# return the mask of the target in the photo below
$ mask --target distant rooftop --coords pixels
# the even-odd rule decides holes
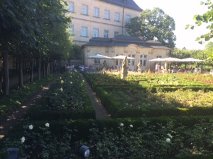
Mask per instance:
[[[158,41],[145,41],[137,37],[127,36],[123,35],[119,35],[113,38],[103,38],[99,37],[90,39],[89,42],[84,45],[85,46],[97,46],[104,47],[121,46],[127,46],[131,44],[134,44],[142,47],[155,48],[169,49],[169,48],[165,46]]]
[[[104,1],[104,2],[116,5],[127,8],[135,10],[140,12],[143,10],[133,1],[135,0],[102,0],[100,1]]]

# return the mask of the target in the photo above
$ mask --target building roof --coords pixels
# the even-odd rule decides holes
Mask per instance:
[[[102,0],[100,1],[104,1],[104,2],[116,5],[127,8],[135,10],[140,12],[143,10],[133,1],[135,0]]]
[[[99,38],[93,38],[89,40],[90,41],[83,46],[92,46],[105,47],[122,46],[127,46],[133,44],[137,45],[141,47],[156,48],[165,49],[169,49],[169,48],[165,46],[158,41],[145,41],[137,37],[126,36],[124,35],[120,35],[113,38],[103,38],[97,37]]]

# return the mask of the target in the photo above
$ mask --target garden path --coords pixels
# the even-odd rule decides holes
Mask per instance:
[[[12,129],[15,125],[23,120],[23,118],[27,112],[28,109],[33,105],[34,105],[35,101],[42,97],[42,94],[47,91],[52,83],[50,83],[46,86],[45,86],[40,90],[36,92],[24,102],[23,102],[21,107],[7,116],[7,117],[4,121],[0,121],[0,140],[5,137],[5,136],[8,132],[8,131]]]
[[[96,115],[96,119],[100,120],[105,119],[106,119],[110,118],[110,114],[108,114],[106,110],[102,104],[100,99],[96,96],[96,94],[92,89],[87,82],[86,82],[87,86],[88,94],[89,96],[93,106],[95,110]],[[82,74],[82,78],[86,81],[83,76]]]

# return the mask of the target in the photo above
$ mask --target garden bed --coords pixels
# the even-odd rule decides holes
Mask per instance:
[[[23,88],[17,89],[12,90],[9,96],[3,96],[0,100],[0,121],[2,120],[9,114],[20,108],[21,108],[22,104],[35,94],[50,82],[54,80],[54,76],[48,76],[50,77],[28,84],[26,84]]]
[[[32,120],[52,120],[67,119],[88,118],[95,118],[95,112],[89,97],[88,92],[86,88],[86,83],[82,78],[80,74],[76,72],[70,72],[72,73],[67,73],[64,75],[60,77],[58,77],[57,81],[43,97],[37,102],[35,107],[31,109],[28,115]]]
[[[27,156],[32,159],[43,158],[49,159],[70,158],[78,158],[78,145],[85,144],[91,149],[91,159],[104,158],[102,159],[121,158],[134,159],[138,158],[151,159],[178,159],[189,158],[210,159],[213,155],[213,143],[212,145],[213,138],[212,134],[213,128],[213,123],[211,119],[205,117],[199,118],[183,117],[185,118],[154,118],[148,119],[144,118],[140,119],[116,119],[104,121],[96,121],[92,120],[84,121],[77,121],[49,122],[51,123],[43,122],[36,122],[25,124],[24,128],[19,128],[20,132],[18,134],[11,136],[0,145],[5,147],[1,150],[2,156],[6,153],[4,148],[14,146],[19,147],[22,158]]]
[[[213,86],[208,84],[197,82],[197,80],[193,81],[188,81],[184,78],[189,76],[180,74],[170,75],[166,75],[144,74],[135,76],[131,75],[128,78],[127,83],[123,84],[124,83],[123,79],[119,84],[119,77],[113,74],[113,77],[105,75],[101,75],[99,80],[97,75],[91,74],[86,76],[88,80],[89,80],[97,94],[101,98],[102,103],[113,117],[130,117],[153,116],[161,116],[200,115],[213,115],[213,91]],[[136,80],[142,80],[138,83],[135,83]],[[147,79],[152,79],[150,81]],[[98,79],[98,83],[96,82]]]

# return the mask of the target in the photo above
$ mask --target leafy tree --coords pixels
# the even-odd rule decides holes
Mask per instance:
[[[175,57],[183,59],[181,58],[187,58],[191,57],[200,59],[204,59],[205,57],[203,55],[203,50],[188,50],[184,48],[182,49],[175,48],[172,52],[171,54],[174,58]]]
[[[207,63],[213,66],[213,42],[209,42],[206,46],[204,52],[204,53],[207,58],[206,61],[207,59]]]
[[[197,38],[197,42],[198,40],[201,45],[204,41],[208,41],[213,38],[213,2],[210,0],[206,0],[204,3],[202,0],[201,5],[205,5],[207,7],[207,11],[205,13],[196,15],[194,16],[195,25],[187,25],[186,28],[187,29],[189,28],[194,29],[196,24],[197,27],[198,26],[200,26],[204,24],[208,24],[207,25],[208,32],[206,34],[202,35],[201,36]]]
[[[73,45],[70,49],[69,53],[69,57],[67,58],[72,59],[78,59],[79,60],[83,58],[83,55],[81,47],[77,45]]]
[[[131,19],[129,23],[126,25],[128,33],[133,36],[142,37],[145,39],[143,40],[152,40],[156,37],[159,41],[169,47],[174,47],[175,45],[176,36],[175,36],[173,31],[175,30],[175,22],[173,18],[168,15],[164,13],[164,11],[158,8],[154,8],[153,10],[145,10],[141,13],[140,17],[136,17]]]
[[[12,55],[18,59],[19,67],[19,79],[20,86],[23,86],[23,66],[24,62],[28,61],[32,61],[31,70],[31,77],[33,81],[33,72],[34,62],[37,58],[39,63],[38,67],[39,77],[41,76],[41,66],[43,66],[43,74],[46,75],[48,74],[48,68],[50,68],[50,61],[57,61],[64,57],[67,53],[71,44],[66,30],[69,20],[70,19],[65,16],[66,12],[64,8],[64,3],[62,3],[62,0],[35,0],[31,1],[27,0],[22,0],[18,1],[12,0],[1,0],[0,5],[0,52],[3,58],[3,88],[4,94],[9,95],[9,79],[8,56],[9,54]]]

